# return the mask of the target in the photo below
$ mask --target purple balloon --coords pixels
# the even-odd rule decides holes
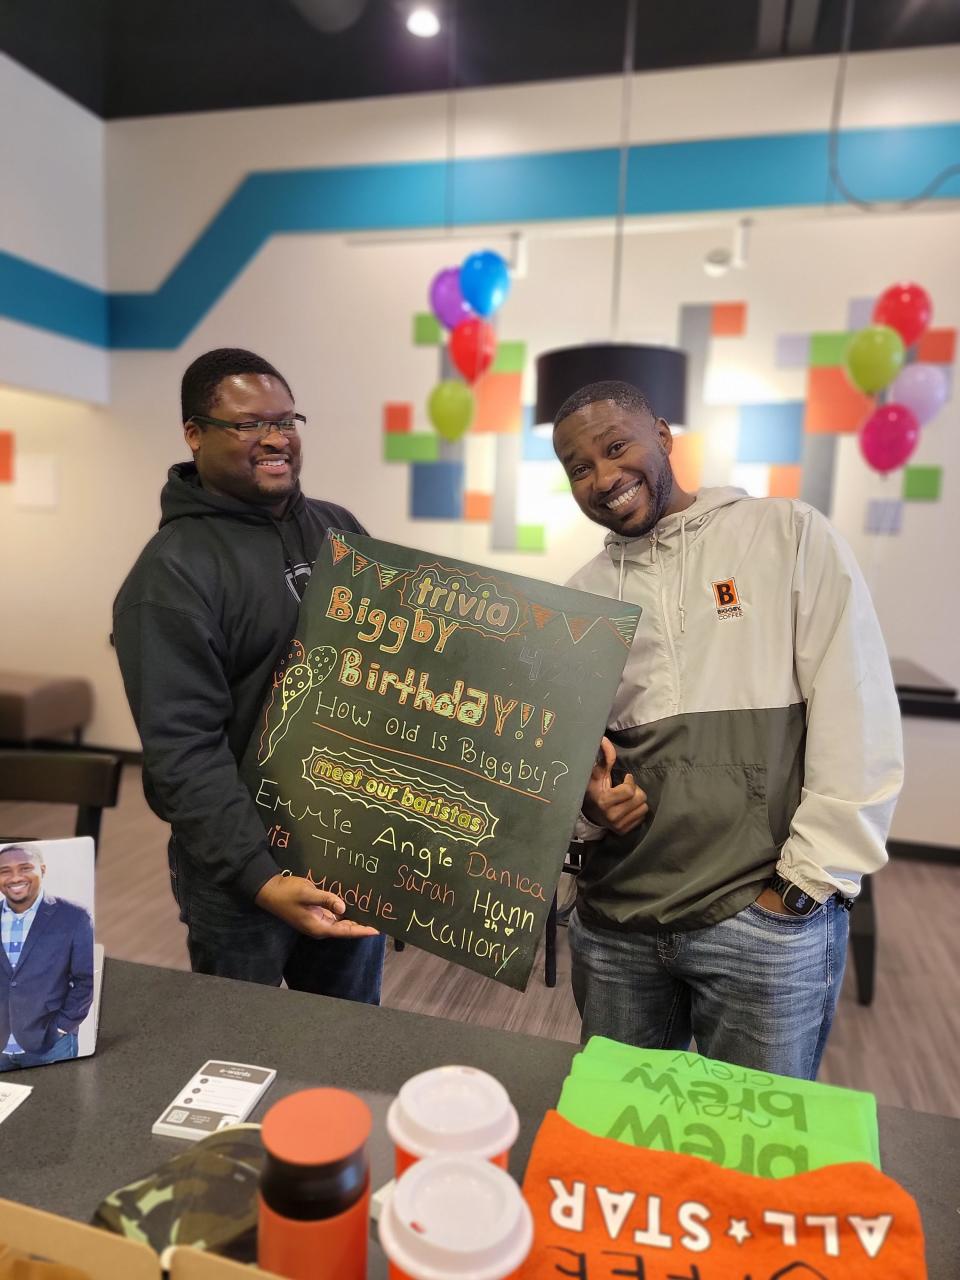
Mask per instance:
[[[941,368],[933,364],[911,363],[902,369],[891,387],[891,400],[911,410],[918,422],[922,425],[928,422],[936,415],[946,402],[948,389],[946,376]]]
[[[460,267],[445,268],[437,273],[431,282],[429,294],[430,305],[436,317],[445,328],[452,330],[461,322],[474,316],[474,312],[464,300],[460,286]]]

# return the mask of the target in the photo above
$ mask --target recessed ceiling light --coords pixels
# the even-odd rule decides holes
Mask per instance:
[[[407,20],[406,26],[409,32],[421,38],[432,38],[440,32],[440,22],[435,12],[428,8],[420,6],[412,10]]]

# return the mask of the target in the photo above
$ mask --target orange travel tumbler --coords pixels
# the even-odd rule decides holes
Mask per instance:
[[[364,1101],[345,1091],[325,1088],[301,1091],[279,1101],[267,1112],[262,1125],[262,1139],[268,1158],[260,1183],[258,1242],[258,1262],[261,1267],[291,1280],[366,1280],[370,1185],[366,1144],[373,1126],[370,1112]]]

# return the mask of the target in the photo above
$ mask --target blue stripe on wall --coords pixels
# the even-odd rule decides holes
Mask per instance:
[[[0,316],[24,324],[103,347],[108,345],[108,297],[101,291],[0,250]]]
[[[0,252],[0,315],[98,345],[122,349],[170,349],[177,348],[273,234],[418,229],[444,225],[445,164],[434,162],[255,173],[245,179],[156,292],[106,294]],[[699,212],[722,209],[819,205],[840,198],[828,188],[827,133],[813,132],[647,145],[631,148],[628,212],[636,215]],[[616,209],[618,153],[610,149],[473,159],[456,162],[455,215],[461,225],[613,216]],[[842,135],[840,154],[844,181],[863,199],[892,201],[911,197],[960,154],[960,123],[891,129],[849,130]],[[938,199],[960,198],[960,176],[956,176],[936,193]]]

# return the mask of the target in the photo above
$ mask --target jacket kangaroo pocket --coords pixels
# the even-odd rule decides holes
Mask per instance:
[[[639,786],[647,793],[651,814],[640,829],[624,837],[607,837],[588,859],[580,880],[588,906],[613,921],[636,928],[682,924],[689,929],[733,914],[751,899],[747,887],[762,885],[778,855],[768,818],[765,768],[761,765],[732,763],[707,765],[686,763],[631,767]]]

